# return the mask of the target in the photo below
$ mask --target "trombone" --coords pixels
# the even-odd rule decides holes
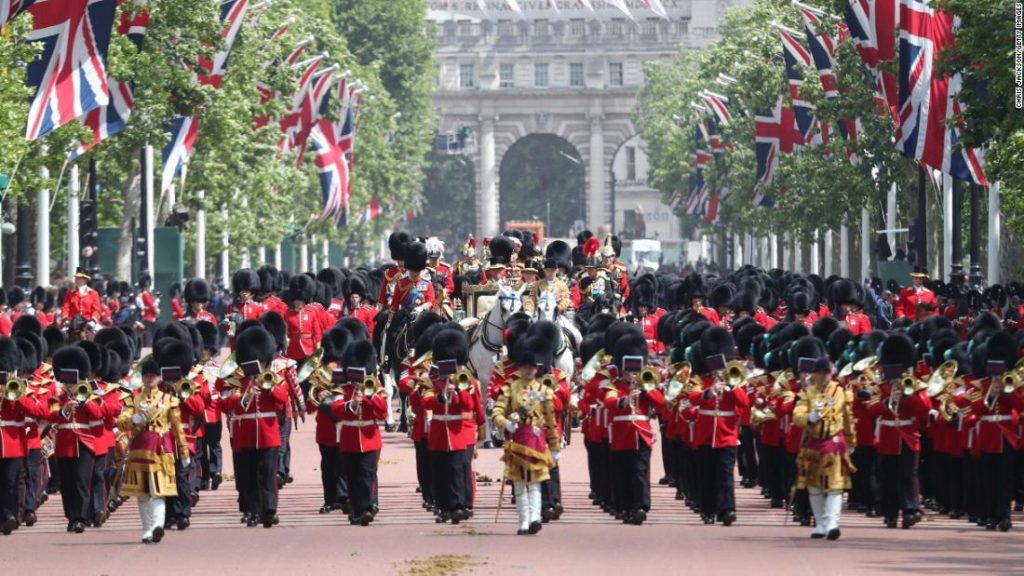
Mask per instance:
[[[1016,372],[1012,372],[1003,373],[998,382],[993,379],[984,397],[984,404],[986,409],[990,412],[996,411],[999,396],[1004,393],[1009,394],[1014,392],[1020,385],[1020,377]]]

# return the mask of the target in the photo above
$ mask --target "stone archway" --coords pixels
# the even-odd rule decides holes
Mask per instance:
[[[579,151],[567,140],[555,134],[530,134],[519,139],[503,154],[499,170],[500,198],[499,210],[501,223],[513,220],[537,220],[545,223],[546,235],[557,237],[572,236],[571,231],[576,221],[586,221],[586,170]]]

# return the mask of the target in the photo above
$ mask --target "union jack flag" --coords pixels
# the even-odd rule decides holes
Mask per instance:
[[[717,224],[720,219],[721,209],[721,204],[727,196],[729,192],[729,186],[723,184],[711,194],[707,201],[707,205],[704,212],[704,219],[707,224]]]
[[[279,122],[282,137],[278,144],[278,148],[283,152],[287,153],[295,147],[297,134],[301,131],[303,122],[314,123],[311,110],[312,90],[315,85],[316,73],[326,55],[322,54],[295,65],[305,68],[299,79],[298,88],[292,97],[292,103],[288,112],[283,116]],[[304,119],[303,112],[308,112],[308,117]]]
[[[325,221],[332,218],[335,226],[339,225],[347,209],[347,198],[349,174],[348,162],[339,145],[341,135],[340,126],[326,119],[321,119],[315,125],[310,134],[310,145],[315,155],[315,161],[323,194],[324,208],[320,220]]]
[[[669,17],[665,8],[661,1],[662,0],[643,0],[645,6],[659,17],[666,20],[669,20]]]
[[[327,108],[332,86],[335,80],[333,76],[338,67],[334,66],[313,77],[312,88],[307,91],[300,113],[300,121],[294,132],[291,144],[298,152],[295,166],[300,167],[303,161],[306,147],[313,125],[322,118]]]
[[[835,75],[835,62],[834,55],[837,42],[831,36],[821,32],[821,23],[825,13],[800,3],[794,3],[798,8],[805,23],[807,40],[811,55],[827,98],[837,98],[839,93]],[[840,25],[838,41],[842,41],[850,35],[845,25]]]
[[[895,30],[898,24],[897,0],[849,0],[844,19],[859,55],[875,79],[875,99],[881,116],[889,115],[894,122],[898,122],[898,92],[896,78],[892,73],[880,69],[879,64],[896,60],[896,41]]]
[[[33,30],[28,36],[28,40],[40,42],[43,49],[38,58],[27,66],[27,83],[35,88],[29,110],[26,138],[33,141],[109,102],[109,92],[106,70],[106,58],[115,18],[117,0],[39,0],[26,8],[33,18]]]
[[[732,118],[732,115],[728,107],[729,100],[727,97],[705,90],[700,93],[705,104],[706,108],[712,112],[717,119],[718,123],[722,125],[728,125]]]
[[[376,218],[380,215],[381,211],[379,203],[376,197],[372,197],[366,209],[363,210],[359,215],[357,219],[357,224],[365,224]]]
[[[793,109],[783,104],[781,96],[771,112],[760,112],[755,115],[755,137],[757,164],[757,177],[754,189],[753,204],[769,208],[774,205],[774,200],[766,194],[766,188],[772,183],[781,153],[792,153],[803,148],[804,140],[798,127]]]
[[[99,107],[87,113],[81,122],[93,132],[90,142],[80,142],[72,150],[66,162],[73,161],[96,146],[102,141],[121,132],[127,124],[133,105],[133,84],[108,77],[109,93],[109,101],[107,105]],[[148,9],[144,9],[133,15],[128,12],[123,12],[117,30],[119,34],[126,36],[141,50],[143,38],[148,27],[149,15]],[[136,5],[142,7],[146,5],[147,0],[133,0]]]
[[[811,63],[810,53],[794,35],[794,31],[777,26],[782,39],[783,49],[783,57],[785,64],[788,84],[796,121],[805,142],[810,142],[815,126],[815,107],[801,98],[799,92],[804,80],[802,67],[809,67]]]
[[[220,3],[221,21],[226,24],[222,32],[225,44],[225,48],[214,56],[212,61],[200,57],[200,72],[195,75],[196,79],[200,84],[212,86],[219,89],[226,71],[231,50],[245,19],[245,14],[249,5],[248,0],[227,0]],[[182,173],[194,146],[200,125],[198,116],[191,117],[178,117],[172,120],[166,131],[171,135],[169,141],[162,151],[162,166],[161,193],[166,193],[176,177]]]
[[[948,121],[962,117],[963,110],[957,97],[961,87],[960,75],[940,74],[937,68],[941,51],[954,46],[954,33],[960,21],[950,13],[931,7],[929,2],[921,0],[900,0],[899,121],[896,136],[896,146],[904,156],[915,158],[923,164],[959,179],[985,186],[989,185],[983,171],[983,157],[979,150],[964,148],[957,150],[963,125],[946,126]]]
[[[267,83],[261,80],[257,80],[257,90],[260,95],[260,105],[264,106],[269,103],[280,98],[281,94],[272,89]],[[294,47],[293,50],[286,59],[286,63],[290,66],[295,66],[301,56],[312,42],[312,37],[297,43]],[[254,117],[254,128],[261,128],[269,124],[271,118],[266,115],[262,115]],[[272,36],[271,41],[282,37],[283,31],[287,31],[287,26],[283,26]],[[266,66],[272,65],[272,62],[268,62]]]
[[[11,20],[16,16],[29,7],[35,0],[0,0],[0,26]]]

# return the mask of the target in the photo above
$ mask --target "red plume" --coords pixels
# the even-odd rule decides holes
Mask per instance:
[[[600,241],[596,237],[592,237],[587,239],[583,246],[583,252],[586,257],[594,257],[597,253],[601,246]]]
[[[483,241],[483,245],[484,247],[488,247],[490,243],[491,239],[490,237],[485,237]]]
[[[468,238],[467,243],[470,248],[475,248],[476,246],[476,242],[475,237],[471,234],[469,234]]]
[[[535,246],[538,246],[540,243],[540,237],[539,233],[535,232],[532,235],[532,241]]]

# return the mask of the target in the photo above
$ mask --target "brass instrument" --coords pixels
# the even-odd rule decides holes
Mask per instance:
[[[838,378],[843,379],[849,378],[854,372],[853,368],[853,364],[848,362],[843,367],[838,374]]]
[[[958,364],[956,360],[948,360],[939,366],[932,374],[928,381],[926,389],[928,396],[934,398],[944,391],[955,378],[958,368]]]
[[[171,387],[179,398],[184,401],[187,400],[196,393],[195,385],[193,381],[187,378],[184,378],[175,383]]]
[[[1020,385],[1021,381],[1020,375],[1014,371],[1003,374],[1001,381],[1003,388],[1003,392],[1009,394],[1015,392]]]
[[[80,403],[86,402],[93,397],[93,391],[92,386],[87,382],[81,381],[71,387],[69,394],[74,400]]]
[[[908,375],[901,379],[900,384],[902,391],[903,396],[912,396],[917,389],[918,380],[910,375]]]
[[[308,376],[307,380],[310,384],[310,388],[307,397],[309,405],[315,409],[319,408],[325,398],[331,395],[335,395],[340,394],[340,388],[332,388],[331,376],[324,367],[320,367]]]
[[[880,375],[877,369],[879,359],[877,356],[869,356],[860,360],[853,365],[853,371],[860,374],[859,378],[864,383],[877,385],[881,383]]]
[[[743,363],[739,361],[734,360],[727,363],[724,373],[725,373],[725,381],[729,388],[736,388],[744,385],[747,377],[747,370]]]
[[[904,383],[908,378],[904,378],[898,385],[894,383],[891,387],[889,395],[886,401],[886,409],[893,414],[897,414],[899,403],[902,398],[904,390]]]
[[[278,384],[278,375],[271,370],[265,370],[258,375],[257,382],[261,391],[270,391]]]
[[[593,379],[601,365],[601,363],[604,357],[604,351],[600,350],[593,355],[586,363],[581,370],[580,375],[580,379],[585,383]]]
[[[28,394],[26,381],[16,377],[9,377],[4,385],[4,398],[9,401],[14,402],[19,400]]]
[[[241,380],[238,376],[233,376],[224,380],[224,387],[220,394],[220,399],[226,399],[241,392]]]
[[[468,391],[474,389],[474,375],[467,369],[463,368],[452,375],[452,381],[459,392]],[[545,376],[550,378],[550,375]]]
[[[637,379],[640,389],[646,393],[648,393],[658,388],[661,382],[661,377],[657,370],[652,367],[646,367],[638,374]]]
[[[322,347],[318,347],[311,357],[304,360],[297,373],[297,382],[303,382],[307,380],[321,367],[324,351]]]
[[[370,375],[363,380],[361,390],[363,396],[368,397],[375,395],[381,388],[380,384],[376,377]]]
[[[541,386],[549,389],[553,392],[557,391],[558,387],[558,383],[556,378],[549,373],[542,376],[540,380]]]
[[[228,378],[232,376],[239,367],[235,359],[234,353],[231,353],[225,360],[223,364],[221,365],[219,375],[220,378]]]

